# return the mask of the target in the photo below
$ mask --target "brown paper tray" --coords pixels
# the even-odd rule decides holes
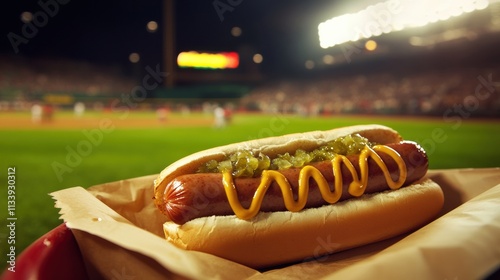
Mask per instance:
[[[264,271],[260,271],[207,254],[179,249],[165,241],[161,227],[165,219],[152,205],[152,183],[156,175],[130,179],[94,186],[86,190],[80,187],[76,187],[52,193],[57,207],[61,209],[62,218],[76,237],[89,275],[93,278],[113,279],[119,276],[137,279],[261,279],[302,279],[306,278],[351,279],[366,279],[374,276],[392,279],[476,279],[486,277],[500,267],[500,172],[500,168],[432,170],[426,175],[439,183],[445,195],[445,204],[438,218],[415,232],[380,242],[304,262],[286,265]]]

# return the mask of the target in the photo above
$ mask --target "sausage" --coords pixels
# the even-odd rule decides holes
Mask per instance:
[[[229,203],[223,186],[221,173],[198,173],[178,176],[166,186],[163,196],[163,204],[160,210],[174,222],[178,224],[182,224],[195,218],[216,215],[229,215],[234,214]],[[386,145],[399,153],[405,162],[407,170],[407,177],[403,186],[408,185],[424,176],[428,168],[428,159],[425,152],[418,144],[408,141]],[[242,207],[248,208],[255,192],[260,182],[260,176],[250,178],[235,178],[234,181]],[[389,189],[381,169],[372,159],[368,159],[368,182],[365,193],[381,192]],[[261,211],[266,212],[282,211],[286,210],[281,190],[275,181],[273,182],[267,191],[261,206]],[[309,186],[309,194],[305,208],[311,208],[329,204],[322,197],[315,181],[311,179]],[[333,189],[334,176],[332,170],[332,164],[329,160],[309,164],[319,170]],[[301,168],[292,168],[278,171],[286,177],[297,200],[298,179]],[[352,182],[352,175],[342,163],[343,186],[340,201],[354,197],[347,191],[349,183]],[[383,153],[378,153],[387,167],[393,180],[397,180],[399,173],[396,163],[387,155]],[[358,161],[359,155],[347,156],[359,175],[360,169]]]

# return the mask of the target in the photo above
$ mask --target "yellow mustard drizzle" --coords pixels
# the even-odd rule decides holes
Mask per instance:
[[[274,170],[266,170],[262,172],[261,181],[253,197],[251,204],[248,209],[244,208],[241,204],[238,198],[236,187],[233,182],[233,178],[230,172],[223,172],[223,183],[229,203],[233,211],[238,218],[247,220],[252,218],[257,215],[260,210],[264,196],[273,181],[276,181],[282,192],[286,209],[292,212],[297,212],[303,209],[306,205],[309,189],[309,179],[312,177],[316,182],[323,198],[327,202],[331,204],[335,203],[341,198],[343,182],[342,180],[341,163],[345,165],[351,174],[353,179],[348,188],[348,192],[353,196],[358,197],[364,194],[368,181],[368,158],[372,158],[381,169],[388,185],[392,189],[399,189],[404,183],[407,176],[406,164],[399,153],[390,147],[383,145],[377,145],[372,148],[366,146],[361,152],[359,157],[360,175],[346,156],[338,155],[331,161],[333,172],[335,179],[333,192],[331,191],[328,183],[319,170],[311,165],[307,165],[302,168],[299,174],[299,181],[297,201],[295,201],[291,186],[285,176],[279,172]],[[399,178],[394,182],[386,165],[378,153],[384,153],[390,156],[397,164],[399,171]]]

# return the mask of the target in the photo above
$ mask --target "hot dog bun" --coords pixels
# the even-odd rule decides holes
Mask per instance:
[[[361,197],[318,208],[310,208],[297,213],[287,212],[260,213],[255,219],[249,221],[238,219],[233,216],[214,216],[196,219],[181,225],[170,222],[164,223],[164,230],[167,240],[182,248],[204,252],[215,255],[255,268],[262,268],[314,258],[318,259],[324,255],[390,238],[410,231],[422,226],[428,222],[440,211],[444,200],[441,188],[429,178],[394,191],[389,191]]]
[[[197,218],[181,225],[170,222],[163,224],[166,239],[182,248],[210,253],[255,268],[261,268],[313,258],[389,238],[416,229],[432,219],[440,210],[443,204],[443,193],[436,183],[428,179],[422,179],[408,186],[398,189],[370,195],[366,194],[360,197],[317,208],[306,209],[295,213],[287,211],[267,213],[262,212],[250,220],[240,220],[234,215]],[[311,150],[337,138],[352,134],[359,134],[372,142],[384,145],[401,141],[401,135],[391,128],[380,125],[358,125],[329,130],[300,133],[254,140],[208,149],[183,158],[165,168],[155,181],[155,204],[160,207],[164,202],[164,192],[168,183],[178,176],[195,173],[200,165],[212,159],[221,160],[240,149],[244,149],[257,153],[261,152],[271,157],[298,149]]]

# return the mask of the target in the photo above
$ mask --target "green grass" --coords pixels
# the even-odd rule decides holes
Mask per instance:
[[[232,124],[222,130],[204,126],[187,127],[117,128],[109,132],[101,132],[103,138],[88,147],[90,140],[83,132],[97,129],[96,127],[68,129],[45,128],[32,130],[24,129],[2,129],[0,140],[1,163],[0,182],[3,187],[0,204],[3,208],[0,212],[0,220],[4,223],[7,219],[7,203],[6,198],[7,186],[7,166],[16,167],[16,249],[18,254],[28,245],[46,232],[60,224],[58,211],[48,193],[69,187],[78,186],[88,187],[97,184],[158,173],[170,163],[181,157],[203,149],[219,145],[261,137],[364,123],[378,123],[390,126],[399,131],[404,137],[421,143],[428,151],[431,169],[496,167],[500,166],[500,149],[496,146],[500,141],[499,122],[489,121],[485,122],[465,120],[461,123],[447,123],[442,119],[386,118],[360,117],[308,118],[285,116],[253,115],[236,115]],[[7,228],[2,224],[0,231],[0,244],[2,253],[6,251]],[[54,165],[67,167],[64,171],[54,171]],[[72,151],[85,151],[78,159]],[[141,114],[139,118],[154,118],[154,115]],[[2,262],[6,256],[2,254]]]

